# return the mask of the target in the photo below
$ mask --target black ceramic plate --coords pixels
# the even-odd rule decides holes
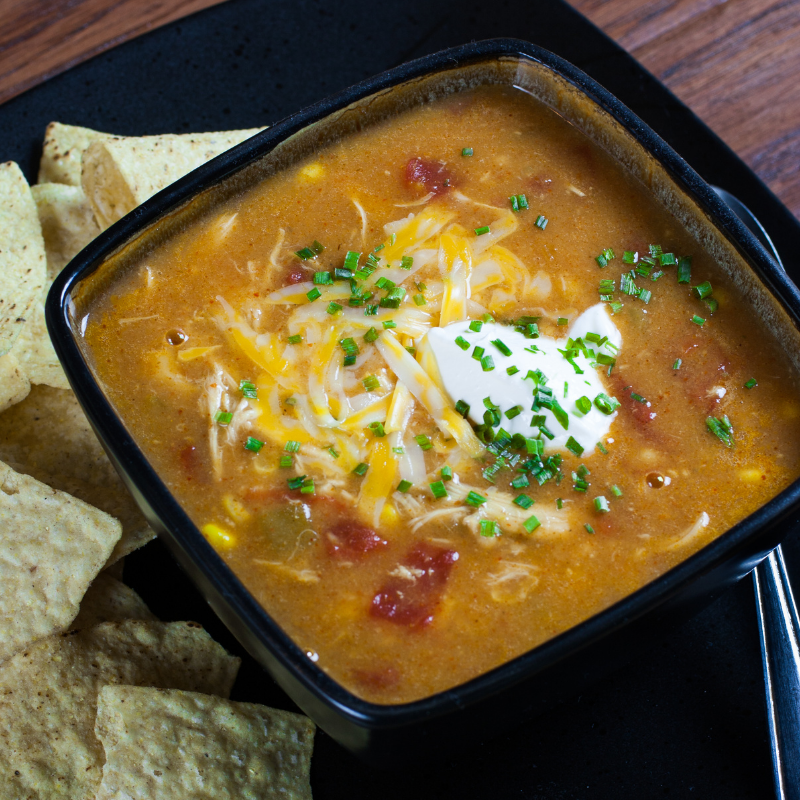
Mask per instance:
[[[490,8],[466,1],[456,8],[443,0],[341,4],[327,8],[308,0],[287,4],[234,0],[111,51],[0,108],[0,157],[18,160],[33,179],[43,128],[52,119],[128,134],[247,127],[273,121],[349,84],[415,56],[474,39],[500,35],[526,38],[567,58],[601,82],[649,123],[708,180],[740,196],[764,222],[795,280],[800,266],[793,255],[800,240],[800,226],[746,167],[686,109],[620,50],[566,6],[551,0],[496,3]],[[319,734],[311,780],[317,798],[472,798],[556,798],[684,796],[768,798],[772,788],[758,644],[751,586],[745,581],[650,654],[564,706],[462,756],[390,773],[371,771]],[[163,619],[199,619],[231,650],[241,651],[156,542],[129,558],[125,576]],[[286,707],[291,703],[247,656],[234,697]],[[789,541],[787,559],[796,561],[800,545]]]

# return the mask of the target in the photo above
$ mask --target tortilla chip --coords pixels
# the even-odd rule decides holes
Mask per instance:
[[[56,183],[81,186],[81,154],[93,141],[106,137],[108,134],[81,127],[63,124],[58,122],[51,122],[46,129],[37,183]]]
[[[104,685],[114,684],[154,686],[229,695],[240,661],[229,655],[197,623],[126,621],[105,623],[89,629],[61,634],[44,639],[0,665],[0,796],[6,800],[52,800],[92,800],[100,784],[104,752],[94,733],[98,694]]]
[[[158,619],[149,609],[142,598],[132,589],[104,571],[96,577],[80,603],[80,612],[71,625],[71,629],[79,629],[88,628],[104,622],[128,620],[147,620],[154,621]]]
[[[107,686],[100,693],[95,731],[105,750],[106,760],[96,800],[173,800],[227,798],[247,800],[310,800],[312,796],[309,776],[315,726],[304,716],[249,703],[239,703],[192,692],[122,686]]]
[[[28,184],[16,163],[8,162],[0,165],[0,357],[8,352],[21,331],[32,305],[41,296],[45,286],[46,268],[44,245],[35,204]]]
[[[81,187],[55,183],[47,183],[30,187],[35,201],[42,230],[46,253],[48,278],[52,281],[69,261],[100,233],[100,229],[94,219],[92,210]]]
[[[134,137],[110,137],[98,140],[89,145],[83,155],[82,186],[101,228],[105,229],[146,200],[192,170],[257,133],[260,129],[193,134]]]
[[[0,415],[0,460],[10,463],[17,469],[55,488],[69,493],[119,519],[123,527],[123,535],[109,558],[109,564],[147,543],[154,535],[105,453],[72,392],[38,385],[24,401],[13,406]]]
[[[31,643],[66,628],[78,614],[80,602],[91,582],[105,564],[121,535],[121,527],[118,521],[76,498],[55,490],[26,475],[21,475],[0,461],[0,617],[0,663]]]
[[[30,383],[16,358],[11,352],[0,357],[0,412],[4,411],[11,406],[24,400],[30,391]]]
[[[41,299],[35,302],[29,313],[27,321],[12,348],[11,354],[15,356],[30,383],[35,384],[43,384],[62,389],[69,389],[69,383],[53,347],[45,322],[44,311],[44,302],[45,292]]]

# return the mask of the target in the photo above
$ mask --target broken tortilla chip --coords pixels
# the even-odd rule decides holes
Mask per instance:
[[[24,400],[30,391],[30,383],[15,356],[11,352],[0,357],[0,412],[4,411],[11,406]]]
[[[28,476],[19,474],[0,461],[0,626],[0,663],[33,642],[66,628],[78,614],[80,602],[92,580],[104,566],[122,533],[119,522],[101,511],[63,492],[57,491]]]
[[[105,623],[88,629],[61,634],[44,639],[0,665],[0,796],[9,800],[21,798],[28,800],[92,800],[100,784],[104,752],[94,733],[98,693],[107,684],[176,688],[228,696],[238,670],[239,659],[231,656],[196,623],[170,623],[126,621]]]
[[[43,384],[62,389],[69,389],[69,383],[53,347],[46,325],[44,313],[44,304],[45,295],[34,303],[29,312],[27,321],[12,348],[11,354],[15,356],[30,383],[35,384]]]
[[[0,415],[0,460],[52,487],[69,493],[119,519],[123,527],[123,535],[109,558],[109,564],[147,543],[154,535],[105,453],[71,390],[58,389],[47,386],[36,386],[24,401],[12,406]]]
[[[37,182],[41,184],[46,183],[57,183],[77,186],[81,185],[81,154],[95,140],[105,138],[108,134],[82,127],[55,122],[51,122],[46,129]]]
[[[46,267],[44,244],[35,205],[29,186],[17,164],[13,162],[0,163],[0,356],[8,352],[21,331],[31,308],[36,300],[40,298],[45,287]]]
[[[258,129],[193,134],[134,137],[106,137],[95,141],[83,152],[81,181],[86,196],[92,207],[98,224],[105,229],[155,194],[199,166],[262,130]]]
[[[307,717],[254,704],[235,702],[192,692],[123,686],[107,686],[100,692],[95,732],[105,748],[106,760],[96,800],[186,800],[210,800],[227,797],[243,800],[310,800],[312,796],[309,776],[315,726]]]
[[[47,183],[30,187],[35,201],[42,230],[46,253],[48,278],[51,282],[69,261],[100,233],[100,229],[94,219],[92,210],[81,187],[55,183]]]
[[[80,604],[80,612],[71,625],[71,629],[82,629],[106,622],[128,620],[157,620],[156,616],[152,613],[136,591],[110,575],[105,571],[96,576]]]

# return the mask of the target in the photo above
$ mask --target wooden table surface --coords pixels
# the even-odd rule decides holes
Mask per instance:
[[[800,219],[800,0],[569,0],[573,5],[624,47],[689,106],[744,159]],[[0,0],[0,103],[83,60],[149,30],[214,4],[223,0]]]

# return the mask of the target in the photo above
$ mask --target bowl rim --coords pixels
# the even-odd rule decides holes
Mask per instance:
[[[600,84],[559,56],[523,40],[504,38],[470,43],[431,54],[383,72],[294,113],[195,170],[151,198],[102,233],[81,251],[56,278],[47,297],[45,312],[49,333],[68,378],[98,437],[133,483],[138,501],[143,497],[172,538],[224,599],[241,622],[301,684],[306,691],[338,715],[361,727],[376,731],[403,727],[477,704],[530,678],[659,607],[746,547],[768,523],[787,517],[800,503],[800,479],[696,553],[636,591],[580,623],[520,655],[464,683],[412,702],[388,705],[369,702],[350,692],[309,659],[260,605],[202,535],[155,472],[102,392],[79,348],[71,320],[71,291],[124,245],[196,195],[224,181],[306,127],[369,96],[434,73],[494,59],[516,58],[537,63],[569,82],[625,128],[697,205],[745,260],[798,328],[800,321],[800,292],[758,241],[708,185],[662,138]],[[753,566],[766,555],[767,549],[751,562]]]

